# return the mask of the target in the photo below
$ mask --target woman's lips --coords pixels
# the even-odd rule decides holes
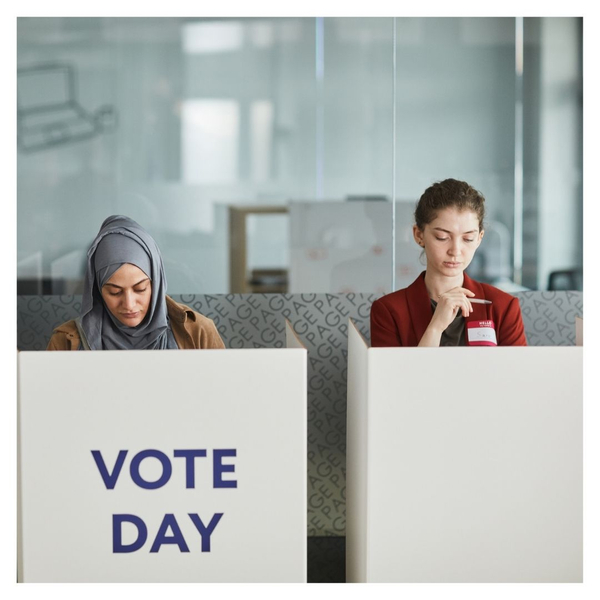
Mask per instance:
[[[443,264],[447,267],[451,268],[455,268],[460,266],[461,263],[455,262],[449,262],[445,261]]]
[[[139,315],[139,312],[134,312],[136,313],[122,313],[121,316],[128,319],[135,318]]]

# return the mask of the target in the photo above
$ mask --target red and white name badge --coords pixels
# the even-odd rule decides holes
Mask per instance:
[[[472,346],[497,346],[497,341],[494,322],[490,320],[483,320],[481,321],[475,321],[467,322],[467,345]]]

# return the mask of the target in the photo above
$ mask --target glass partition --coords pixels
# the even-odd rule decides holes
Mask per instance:
[[[515,18],[416,18],[397,20],[397,124],[396,137],[397,157],[396,168],[398,209],[414,205],[426,188],[436,181],[452,178],[466,181],[482,192],[486,199],[486,235],[468,271],[477,280],[489,283],[512,279],[512,250],[515,142]],[[413,224],[408,209],[397,218],[397,235],[402,236]],[[410,282],[398,271],[396,287],[403,287]],[[403,268],[402,256],[397,256],[399,270]]]
[[[524,173],[523,248],[523,284],[531,289],[582,289],[583,241],[583,124],[582,37],[582,18],[524,18],[524,140],[523,168]]]
[[[80,293],[87,247],[105,217],[119,212],[137,220],[155,236],[165,258],[170,293],[287,292],[364,292],[383,294],[409,284],[423,267],[411,230],[413,205],[428,185],[449,176],[466,180],[485,194],[488,214],[485,239],[470,270],[473,277],[510,289],[581,288],[582,238],[582,20],[578,18],[524,18],[492,18],[18,18],[18,293]]]

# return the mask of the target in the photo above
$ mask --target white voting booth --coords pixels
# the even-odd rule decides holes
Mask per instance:
[[[347,443],[347,580],[354,582],[582,582],[582,484],[582,347],[460,348],[369,348],[353,323],[349,326]]]
[[[288,327],[288,349],[97,352],[20,352],[19,357],[19,580],[23,582],[306,582],[306,351]]]

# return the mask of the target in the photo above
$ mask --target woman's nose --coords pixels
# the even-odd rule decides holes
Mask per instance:
[[[448,251],[451,256],[456,257],[460,255],[460,247],[459,243],[456,241],[451,244],[451,245]]]
[[[135,306],[135,298],[133,293],[131,292],[127,292],[127,291],[123,293],[123,305],[125,309],[134,308]]]

